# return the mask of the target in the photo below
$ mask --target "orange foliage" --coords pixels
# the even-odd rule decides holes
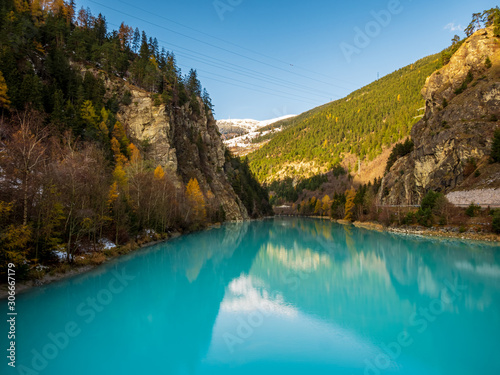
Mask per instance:
[[[193,212],[193,217],[195,221],[201,221],[205,220],[206,216],[206,205],[204,197],[199,186],[199,184],[196,178],[192,178],[189,182],[186,187],[186,196],[192,208]]]
[[[354,200],[356,196],[356,191],[352,188],[346,192],[345,215],[344,220],[351,221],[353,220],[353,216],[354,206],[355,208]]]
[[[155,170],[154,173],[154,178],[157,180],[163,180],[165,176],[165,173],[161,165],[158,165]]]
[[[129,146],[129,149],[131,157],[130,160],[133,165],[140,163],[142,160],[141,154],[139,150],[132,142]]]
[[[7,93],[8,92],[8,88],[2,72],[0,70],[0,108],[9,108],[9,107],[11,103]]]

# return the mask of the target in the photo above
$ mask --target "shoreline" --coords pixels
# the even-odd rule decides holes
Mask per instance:
[[[409,226],[392,227],[386,227],[379,223],[375,222],[360,222],[346,223],[342,220],[331,220],[343,225],[352,225],[356,227],[365,229],[410,236],[418,236],[426,238],[442,238],[462,240],[473,241],[486,242],[500,245],[500,235],[492,233],[474,233],[445,231],[444,228],[426,228],[418,226],[413,227]]]
[[[459,229],[451,226],[439,228],[434,227],[428,228],[417,226],[384,227],[382,224],[374,222],[355,222],[351,225],[361,228],[383,232],[412,236],[418,236],[428,238],[437,238],[435,237],[461,240],[476,241],[500,244],[500,235],[492,233],[474,233],[466,232],[462,233],[458,232],[450,231],[450,228]]]
[[[133,246],[127,252],[125,248],[131,245],[128,244],[115,248],[120,253],[107,257],[102,263],[90,265],[79,265],[64,263],[60,264],[68,264],[70,268],[68,271],[61,273],[61,271],[51,275],[49,270],[42,278],[18,281],[16,280],[15,296],[25,293],[32,289],[51,284],[55,282],[59,281],[79,275],[89,272],[111,261],[142,249],[156,245],[161,243],[165,243],[169,241],[192,232],[176,232],[167,238],[158,240],[155,240],[141,244],[137,244]],[[0,286],[0,301],[8,298],[8,284],[3,282]],[[204,229],[209,229],[215,226],[211,226]]]
[[[397,227],[393,226],[387,227],[380,223],[368,221],[356,221],[352,222],[343,220],[332,219],[328,217],[312,215],[311,216],[291,215],[276,215],[276,217],[283,217],[306,218],[326,220],[342,225],[351,225],[359,228],[381,232],[384,232],[411,236],[419,236],[427,238],[436,238],[436,237],[461,240],[487,242],[491,244],[498,244],[500,247],[500,235],[489,232],[485,233],[472,233],[468,232],[460,233],[459,228],[451,226],[445,227],[435,227],[427,228],[419,226],[401,226]],[[456,232],[450,230],[451,228],[456,229]],[[444,230],[448,228],[448,232]]]

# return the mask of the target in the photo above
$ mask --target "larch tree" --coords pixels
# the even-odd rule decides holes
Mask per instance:
[[[5,273],[8,263],[15,263],[18,265],[23,265],[28,253],[28,245],[31,239],[32,232],[30,226],[23,225],[9,224],[9,220],[13,210],[13,204],[0,201],[0,272]]]
[[[118,34],[118,35],[120,42],[120,46],[122,50],[126,50],[129,46],[134,34],[134,30],[129,26],[122,22],[119,29]]]
[[[332,201],[328,195],[325,195],[322,200],[322,209],[323,215],[329,216],[329,212],[332,202]]]
[[[321,214],[322,204],[320,200],[316,200],[315,206],[314,209],[314,214]]]
[[[199,224],[201,224],[206,218],[206,206],[205,199],[201,190],[198,182],[196,178],[192,178],[188,183],[186,187],[186,197],[188,201],[191,208],[193,220]]]
[[[8,89],[7,84],[3,75],[1,71],[0,72],[0,108],[4,108],[8,109],[11,103],[11,102],[8,95]]]
[[[355,205],[354,201],[356,197],[356,192],[354,188],[352,188],[346,192],[345,214],[344,220],[351,221],[353,220],[353,216]]]

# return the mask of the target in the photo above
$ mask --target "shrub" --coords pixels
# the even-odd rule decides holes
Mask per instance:
[[[495,130],[493,142],[490,154],[491,160],[493,163],[500,162],[500,129],[496,129],[498,130]]]
[[[391,153],[387,162],[386,168],[386,172],[390,172],[389,171],[394,164],[399,158],[403,157],[412,152],[414,148],[414,144],[412,140],[411,139],[407,139],[404,143],[397,143],[394,147]]]
[[[127,89],[124,93],[121,101],[123,105],[127,106],[131,104],[132,102],[132,96],[130,91],[128,90]]]
[[[470,217],[475,217],[478,211],[480,211],[480,206],[477,205],[473,203],[471,203],[467,209],[466,208],[465,214]]]
[[[443,194],[430,190],[425,196],[422,201],[421,204],[421,209],[423,210],[428,209],[432,210],[434,209],[439,198],[443,196]]]
[[[485,67],[488,69],[492,67],[492,63],[488,55],[485,60]]]
[[[448,200],[444,194],[439,194],[437,198],[434,203],[434,206],[432,210],[433,214],[439,216],[440,219],[439,222],[440,225],[447,225],[452,215],[453,207],[454,207]]]
[[[455,94],[458,95],[465,91],[467,89],[468,85],[468,84],[472,82],[474,78],[472,72],[473,71],[469,71],[465,79],[460,87],[456,90],[455,89]]]
[[[450,204],[446,197],[442,193],[436,192],[431,190],[426,194],[421,203],[421,207],[420,208],[415,215],[415,218],[419,224],[424,226],[429,227],[434,223],[434,215],[440,216],[440,224],[444,224],[448,222],[448,218],[450,214]]]
[[[500,210],[495,210],[494,214],[493,215],[492,229],[494,233],[496,233],[500,234]]]
[[[93,266],[101,264],[105,262],[106,260],[106,256],[104,253],[100,252],[96,252],[90,254],[83,257],[77,257],[74,263],[80,266]]]
[[[432,226],[433,222],[432,210],[429,208],[422,209],[422,208],[418,210],[416,214],[416,218],[418,223],[423,226],[428,227]]]
[[[335,177],[339,177],[339,176],[347,174],[346,170],[338,163],[332,167],[332,172]]]
[[[411,212],[408,212],[403,222],[406,225],[410,225],[415,223],[416,221],[416,217],[415,213]]]

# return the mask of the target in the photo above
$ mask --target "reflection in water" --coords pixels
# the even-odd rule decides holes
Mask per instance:
[[[227,288],[225,297],[220,307],[220,311],[236,313],[251,312],[258,311],[264,315],[268,315],[273,314],[279,316],[297,316],[297,309],[285,305],[282,296],[278,294],[270,295],[268,290],[264,289],[264,284],[261,280],[243,275],[232,281]]]
[[[41,374],[67,374],[69,368],[73,374],[155,373],[176,374],[324,373],[349,374],[375,373],[381,369],[366,370],[402,332],[411,336],[412,343],[391,360],[385,372],[403,374],[500,374],[500,360],[496,354],[500,341],[500,255],[498,248],[477,243],[407,237],[336,225],[326,220],[278,219],[231,225],[187,236],[136,253],[84,275],[18,297],[18,309],[23,312],[19,327],[18,363],[32,367],[33,349],[41,351],[48,340],[48,333],[62,331],[67,321],[75,321],[83,331],[54,359],[50,360]],[[135,279],[87,324],[78,312],[76,307],[106,288],[113,276],[112,270],[133,275]],[[432,309],[450,292],[450,286],[465,286],[452,302],[442,305],[438,313]]]

